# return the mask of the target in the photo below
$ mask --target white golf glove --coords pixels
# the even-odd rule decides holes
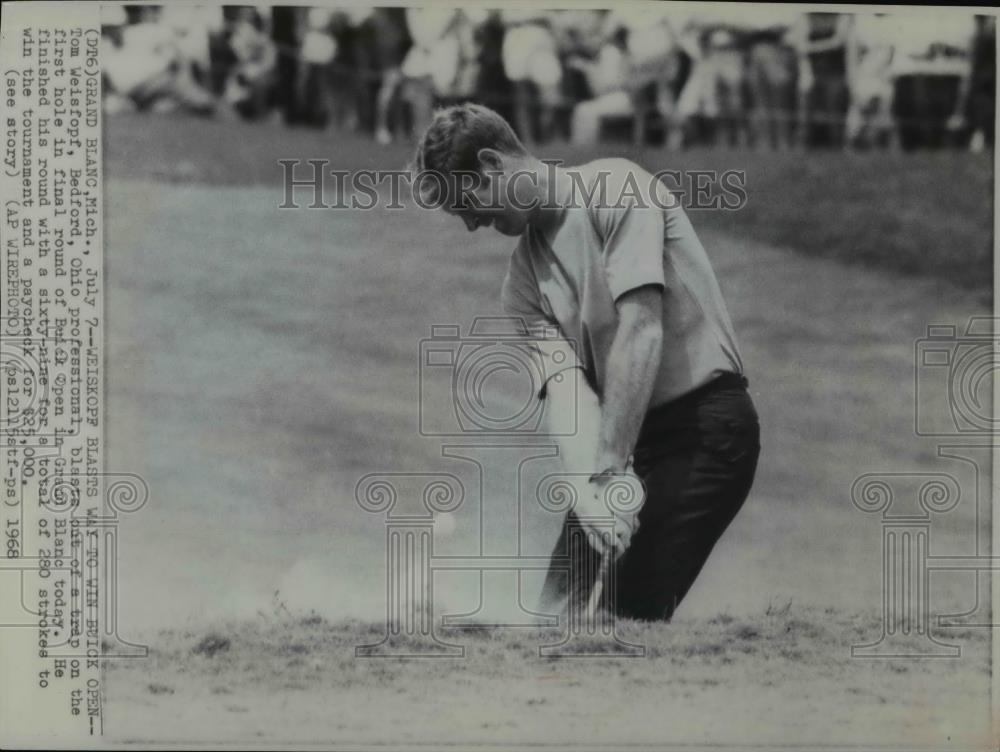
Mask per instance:
[[[602,555],[610,554],[615,558],[620,557],[627,549],[639,525],[638,515],[645,500],[645,490],[641,480],[628,466],[624,472],[604,471],[591,476],[587,484],[587,492],[581,495],[574,510],[583,527],[588,533],[592,533]],[[614,521],[610,530],[607,524]],[[610,531],[610,540],[605,538]]]

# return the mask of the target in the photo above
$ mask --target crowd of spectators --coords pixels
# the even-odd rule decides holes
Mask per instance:
[[[748,9],[737,16],[722,6],[664,4],[609,11],[445,8],[309,8],[285,6],[105,6],[105,109],[184,110],[208,116],[282,120],[288,124],[368,132],[381,143],[413,137],[440,104],[469,100],[479,101],[506,115],[527,143],[563,138],[582,145],[611,137],[678,148],[694,144],[764,145],[782,149],[797,146],[922,148],[952,146],[981,150],[994,144],[995,18],[968,14],[855,13],[803,12],[792,6]]]

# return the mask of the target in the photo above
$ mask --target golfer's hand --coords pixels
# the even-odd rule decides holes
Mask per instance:
[[[597,475],[587,483],[587,491],[578,502],[576,513],[586,531],[594,533],[601,554],[618,558],[627,550],[638,527],[638,514],[646,497],[641,480],[630,470],[622,473]],[[610,540],[605,538],[610,531]]]

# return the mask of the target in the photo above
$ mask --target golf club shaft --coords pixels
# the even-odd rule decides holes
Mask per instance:
[[[592,620],[596,614],[596,610],[603,594],[604,584],[607,577],[610,564],[610,555],[603,554],[597,578],[592,589],[588,600],[587,609],[587,614],[588,620]]]

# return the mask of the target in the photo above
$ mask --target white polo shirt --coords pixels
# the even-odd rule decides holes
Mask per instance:
[[[663,290],[663,342],[661,362],[649,404],[654,407],[680,397],[725,372],[742,373],[743,368],[731,321],[709,259],[677,198],[644,169],[625,159],[605,159],[566,169],[576,180],[558,199],[563,211],[555,229],[544,233],[530,225],[518,241],[502,289],[502,304],[507,315],[522,318],[532,332],[555,326],[571,342],[591,386],[600,395],[606,382],[607,360],[618,323],[616,300],[631,290],[651,284]]]

